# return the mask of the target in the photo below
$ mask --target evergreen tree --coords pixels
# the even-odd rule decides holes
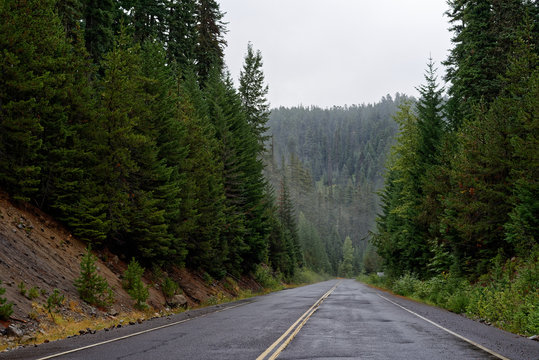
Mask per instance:
[[[120,37],[114,50],[107,54],[103,63],[104,75],[101,83],[102,91],[100,118],[95,123],[94,129],[96,142],[94,151],[98,159],[94,171],[96,184],[101,184],[98,193],[104,196],[93,198],[102,202],[92,207],[104,209],[106,214],[107,234],[110,246],[124,248],[131,243],[130,250],[146,259],[164,259],[175,253],[171,243],[171,237],[168,232],[165,215],[163,187],[158,190],[166,182],[167,170],[158,155],[155,136],[155,130],[151,121],[153,114],[149,111],[154,97],[145,90],[144,86],[148,84],[149,79],[143,76],[140,51],[139,47],[132,44],[124,31]]]
[[[449,117],[453,130],[458,129],[465,118],[473,117],[475,107],[482,101],[487,104],[494,100],[499,93],[502,85],[499,79],[499,75],[504,74],[507,68],[509,56],[514,42],[520,35],[527,12],[537,12],[536,7],[529,2],[521,0],[495,1],[497,0],[477,1],[449,0],[450,10],[446,13],[449,17],[454,35],[452,39],[454,46],[445,64],[448,68],[445,81],[452,83],[448,92],[450,96],[448,107]]]
[[[165,37],[167,22],[166,23],[167,10],[165,1],[143,0],[119,0],[122,11],[122,17],[127,21],[123,24],[133,29],[134,41],[142,45],[146,41],[158,40],[162,42],[166,41]]]
[[[223,50],[226,45],[224,37],[226,30],[225,25],[222,21],[224,14],[220,11],[219,4],[214,0],[198,0],[197,5],[197,32],[198,36],[195,51],[195,62],[200,85],[204,86],[210,74],[212,68],[222,69],[224,62],[224,55]]]
[[[13,308],[13,303],[7,302],[7,299],[3,297],[0,297],[0,319],[3,320],[8,320],[13,311],[12,306]],[[0,296],[4,294],[6,292],[6,288],[0,287]],[[0,279],[0,284],[1,286],[2,282]]]
[[[196,0],[170,0],[168,4],[166,19],[168,26],[167,49],[167,57],[170,63],[176,63],[179,69],[185,73],[195,62],[195,51],[197,44],[198,33],[197,32],[197,5]]]
[[[188,256],[186,260],[186,265],[191,268],[202,268],[217,277],[222,276],[225,271],[224,265],[228,258],[228,248],[222,241],[222,233],[226,225],[225,218],[225,199],[223,181],[223,167],[220,151],[220,145],[215,135],[215,129],[209,120],[204,99],[193,71],[186,73],[184,81],[180,83],[179,91],[181,95],[178,111],[179,120],[186,131],[186,136],[182,138],[182,145],[188,149],[187,157],[180,165],[180,172],[189,175],[182,189],[182,199],[179,223],[182,227],[187,244]]]
[[[135,307],[142,310],[147,308],[146,301],[149,295],[148,287],[143,284],[142,277],[144,273],[144,269],[133,257],[123,275],[123,283],[122,285],[131,297],[132,299],[136,301]]]
[[[91,253],[91,249],[90,245],[87,249],[85,254],[81,260],[80,269],[80,276],[75,281],[75,286],[81,299],[92,305],[100,306],[105,308],[111,305],[114,301],[113,292],[106,280],[97,273],[97,268],[95,264],[97,258]]]
[[[537,244],[536,235],[539,230],[539,176],[538,172],[539,168],[539,75],[537,68],[537,55],[534,51],[532,43],[521,40],[513,57],[506,79],[507,86],[505,98],[498,100],[503,103],[500,113],[513,115],[515,120],[514,127],[510,140],[513,152],[511,175],[512,187],[512,196],[510,200],[511,209],[508,222],[504,225],[506,239],[512,246],[517,255],[525,257],[532,253]],[[531,36],[526,38],[532,40]]]
[[[432,58],[429,58],[425,79],[426,83],[418,88],[420,98],[416,104],[417,114],[417,124],[419,131],[419,140],[418,155],[420,156],[422,164],[419,165],[419,172],[423,173],[427,167],[434,165],[438,162],[439,147],[441,143],[445,125],[443,117],[443,101],[442,94],[444,89],[439,87]]]
[[[424,275],[430,255],[427,242],[417,223],[420,188],[420,173],[418,168],[419,158],[419,131],[417,117],[411,112],[411,104],[402,105],[400,112],[395,116],[395,120],[400,124],[401,130],[397,139],[397,144],[394,149],[393,157],[386,180],[386,186],[382,195],[383,213],[378,219],[378,233],[374,239],[374,243],[378,248],[379,253],[384,259],[390,275],[402,275],[405,271]]]
[[[183,193],[187,175],[181,168],[186,159],[188,150],[186,145],[182,145],[182,141],[187,135],[186,130],[181,121],[177,109],[177,105],[180,101],[177,89],[177,80],[167,63],[165,51],[160,43],[146,41],[142,49],[142,73],[146,79],[144,86],[145,93],[150,96],[151,100],[148,104],[149,115],[142,127],[142,131],[155,142],[154,152],[156,157],[155,162],[147,165],[149,168],[153,168],[149,176],[155,180],[147,184],[147,188],[158,202],[158,207],[165,210],[164,215],[164,220],[167,225],[167,240],[170,244],[166,250],[166,258],[172,260],[178,264],[182,264],[187,253],[186,249],[184,223],[179,220],[185,217],[181,212],[190,210],[182,207],[187,194]]]
[[[501,251],[507,256],[514,254],[515,246],[521,255],[524,249],[529,251],[533,246],[533,233],[537,225],[534,221],[526,220],[530,219],[537,206],[532,194],[536,188],[534,177],[537,162],[534,158],[537,145],[533,136],[526,136],[527,131],[532,130],[537,122],[537,84],[536,55],[533,51],[529,36],[527,41],[521,41],[507,74],[499,80],[504,84],[498,98],[491,103],[490,107],[479,108],[474,119],[464,124],[459,151],[453,161],[451,177],[453,190],[446,199],[447,211],[445,218],[447,226],[455,230],[459,238],[453,243],[461,268],[472,276],[483,274],[489,269],[491,259]],[[514,224],[520,223],[520,236],[515,236],[516,232],[506,234],[504,227],[515,230]],[[520,146],[524,144],[530,154],[523,154]]]
[[[113,29],[115,16],[118,12],[117,1],[113,0],[83,0],[83,12],[85,41],[88,51],[96,63],[101,61],[102,57],[113,48],[114,42],[114,33]]]
[[[265,142],[270,138],[267,134],[268,128],[267,123],[269,119],[269,105],[266,98],[268,91],[268,86],[264,84],[264,75],[262,69],[262,55],[258,49],[255,54],[251,44],[249,42],[242,71],[240,72],[239,87],[239,92],[246,117],[258,141],[260,147],[259,152],[263,152],[265,148]]]
[[[353,271],[354,251],[353,247],[352,242],[348,235],[345,239],[343,246],[343,257],[341,262],[339,266],[339,275],[344,277],[349,278],[353,276]]]
[[[80,23],[83,17],[82,12],[83,7],[82,0],[58,0],[56,3],[56,11],[59,17],[64,28],[65,34],[71,39],[75,39],[77,34],[80,29]]]
[[[283,230],[283,236],[285,240],[285,248],[291,261],[291,266],[289,270],[291,276],[294,272],[294,267],[297,265],[302,265],[303,261],[303,257],[302,250],[299,243],[297,223],[295,217],[295,211],[289,192],[286,177],[283,176],[281,180],[281,185],[278,200],[278,217]]]
[[[72,54],[58,17],[54,14],[54,1],[30,1],[19,4],[13,1],[7,1],[1,10],[3,21],[0,30],[2,37],[2,81],[0,91],[0,100],[3,104],[0,126],[1,141],[0,148],[0,183],[18,199],[28,200],[35,195],[39,187],[47,187],[47,178],[55,161],[62,161],[66,137],[69,132],[66,113],[68,104],[74,88],[73,78],[69,71],[77,71],[71,67]],[[39,179],[42,174],[46,179]]]
[[[214,69],[207,84],[206,93],[210,118],[216,130],[215,134],[221,145],[221,157],[223,165],[223,180],[226,200],[228,231],[226,236],[230,253],[229,261],[232,269],[238,269],[242,267],[247,271],[264,259],[267,246],[267,238],[269,231],[265,214],[264,194],[265,182],[262,172],[263,168],[262,160],[257,157],[257,141],[252,133],[244,115],[239,97],[229,77],[221,79],[218,70]]]

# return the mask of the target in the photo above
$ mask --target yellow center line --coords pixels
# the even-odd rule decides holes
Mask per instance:
[[[341,282],[340,281],[336,284],[320,298],[293,324],[269,347],[259,356],[258,356],[256,360],[262,360],[271,353],[274,348],[278,345],[292,332],[292,333],[267,360],[272,360],[276,358],[292,340],[312,315],[318,308],[321,304],[335,289]]]

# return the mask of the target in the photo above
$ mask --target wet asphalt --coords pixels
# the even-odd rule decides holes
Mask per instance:
[[[59,356],[54,359],[236,359],[256,359],[289,329],[289,333],[263,359],[269,359],[286,340],[291,341],[278,355],[278,359],[493,359],[499,358],[461,339],[417,316],[422,316],[506,358],[513,359],[539,360],[539,342],[494,328],[446,311],[395,296],[366,286],[354,280],[332,280],[325,282],[278,292],[224,305],[197,310],[121,328],[25,348],[0,353],[0,359],[37,359],[105,341],[111,342]],[[335,290],[316,308],[311,307],[337,283]],[[298,319],[305,320],[303,327],[291,327]],[[115,341],[114,339],[143,331],[147,332]],[[296,331],[294,339],[288,337]],[[416,313],[412,314],[397,305]],[[158,327],[163,327],[154,331],[147,331]]]

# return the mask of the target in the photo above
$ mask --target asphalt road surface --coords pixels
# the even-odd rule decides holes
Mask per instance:
[[[363,285],[353,280],[333,280],[288,290],[233,303],[197,310],[121,328],[20,349],[0,354],[0,359],[174,359],[296,359],[513,359],[539,360],[539,342],[505,332],[446,311],[404,299]]]

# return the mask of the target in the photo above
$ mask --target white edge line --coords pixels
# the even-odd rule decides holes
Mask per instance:
[[[510,359],[499,354],[465,337],[446,328],[420,315],[389,299],[384,296],[377,294],[378,296],[412,314],[420,318],[441,329],[456,337],[469,343],[494,356],[500,359],[505,360],[510,360]]]
[[[140,335],[146,333],[162,329],[168,327],[180,324],[185,322],[203,317],[209,315],[238,307],[244,305],[248,304],[251,302],[246,302],[236,305],[232,306],[205,314],[196,317],[185,319],[168,324],[130,334],[120,337],[81,347],[63,352],[50,355],[36,359],[39,360],[45,360],[61,356],[80,351],[113,342]]]

